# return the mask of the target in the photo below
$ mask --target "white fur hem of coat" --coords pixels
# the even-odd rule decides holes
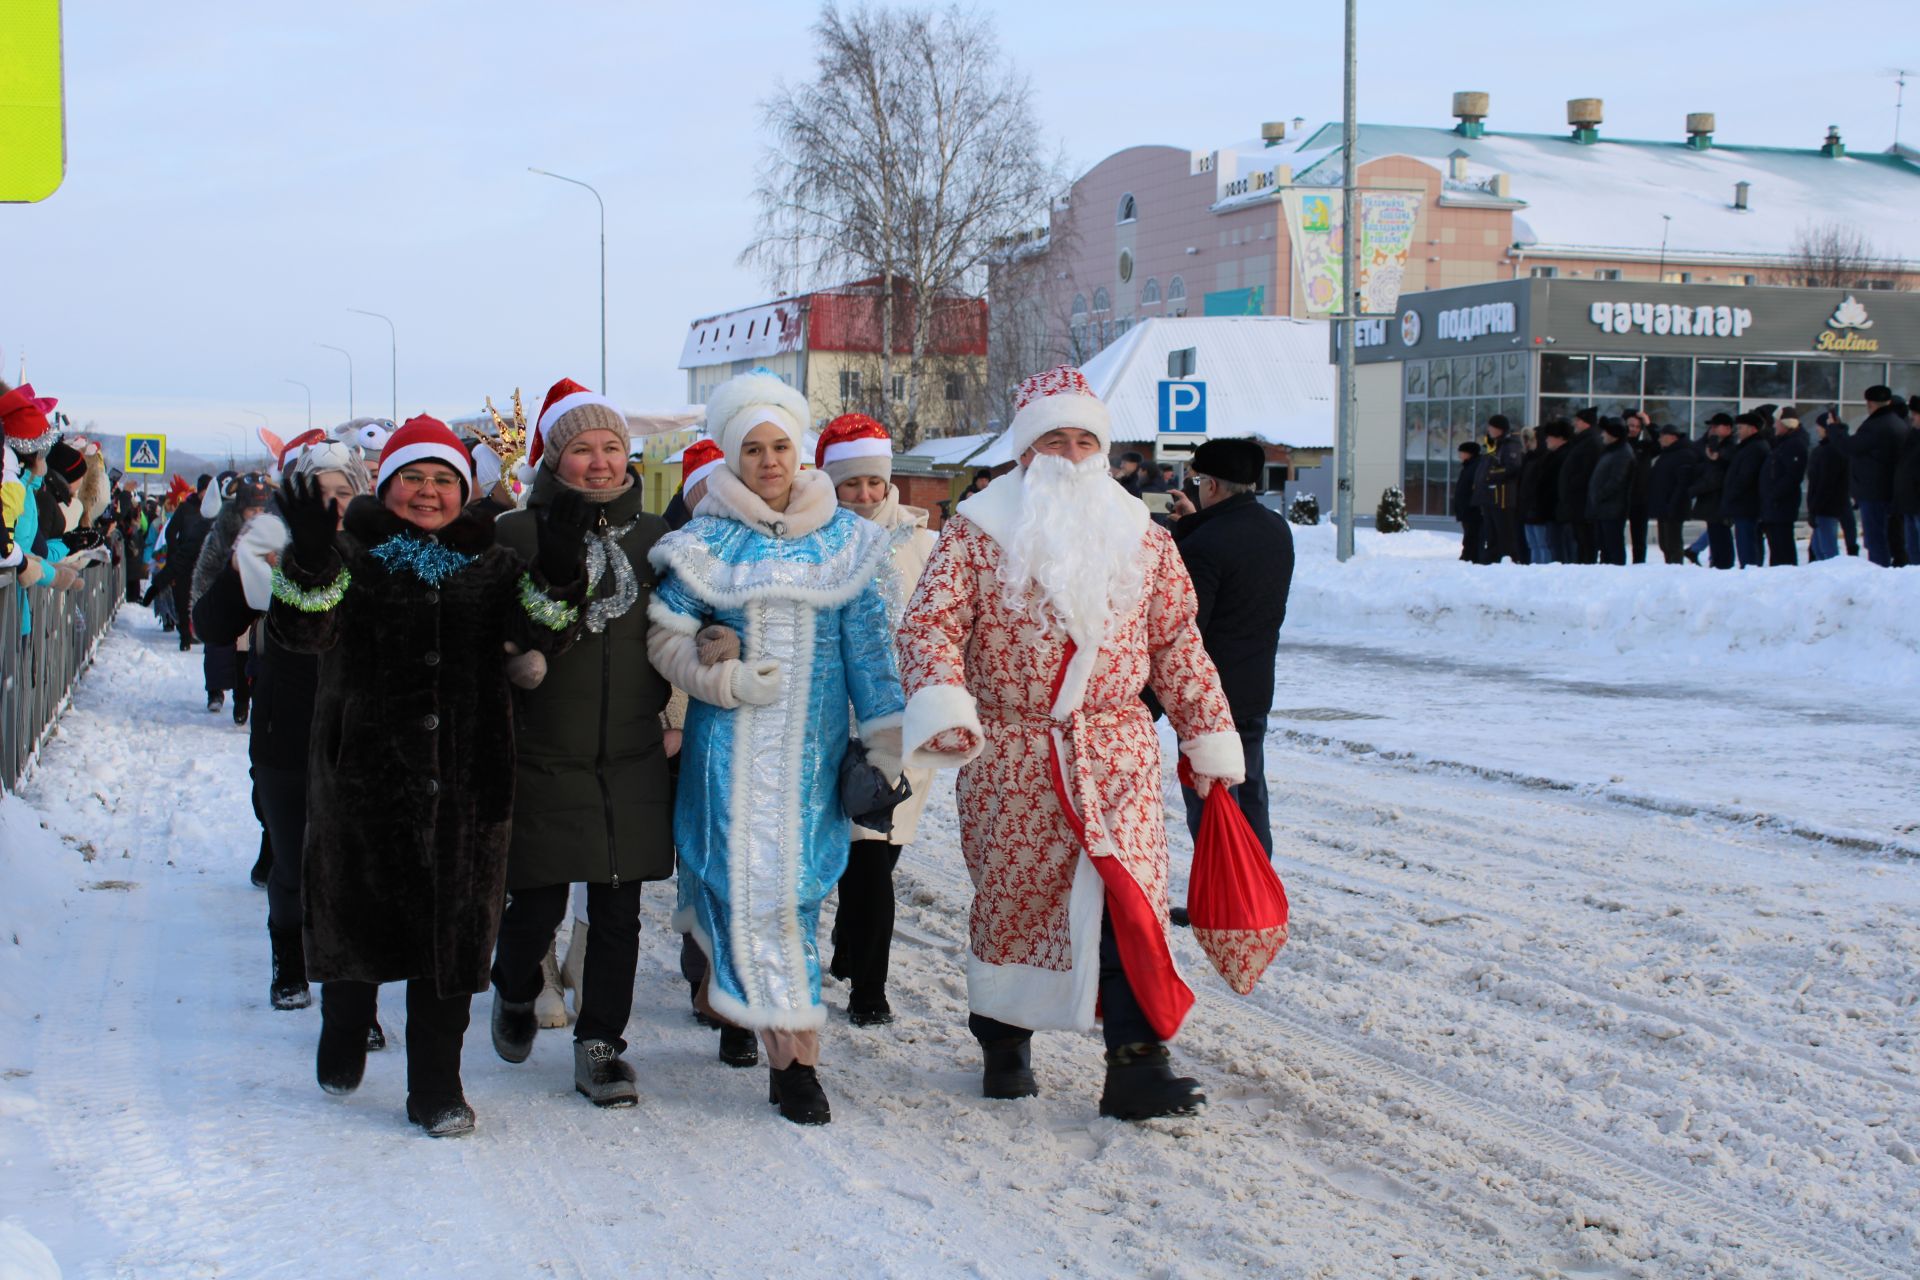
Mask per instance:
[[[902,723],[902,741],[905,764],[909,767],[933,770],[967,765],[984,750],[985,736],[978,715],[975,699],[964,687],[954,684],[934,684],[922,687],[908,700]],[[940,753],[926,750],[927,743],[942,732],[954,728],[967,729],[975,735],[976,744],[972,750],[962,753]]]
[[[751,1030],[798,1031],[816,1031],[826,1027],[827,1009],[822,1003],[800,1010],[755,1010],[731,996],[712,981],[710,975],[706,989],[707,1001],[714,1013],[733,1025]],[[695,913],[689,908],[679,908],[674,913],[670,922],[675,930],[692,936],[706,957],[709,975],[714,971],[712,942],[699,927]]]
[[[1100,931],[1105,901],[1104,883],[1084,851],[1078,856],[1069,901],[1069,920],[1073,962],[1069,971],[1050,970],[1024,964],[993,964],[982,960],[969,949],[967,960],[969,1010],[1016,1026],[1036,1030],[1092,1030],[1098,991]]]
[[[1224,780],[1230,784],[1239,784],[1245,780],[1245,753],[1238,733],[1222,731],[1199,735],[1180,744],[1180,751],[1187,759],[1194,774]]]

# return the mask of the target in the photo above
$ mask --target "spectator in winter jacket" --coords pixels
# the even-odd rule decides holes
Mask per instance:
[[[1596,563],[1598,556],[1596,531],[1587,503],[1593,473],[1604,444],[1601,433],[1596,428],[1599,418],[1598,411],[1590,407],[1577,410],[1573,424],[1574,432],[1560,478],[1560,504],[1557,516],[1558,522],[1571,525],[1575,544],[1573,558],[1579,563]]]
[[[1519,541],[1518,490],[1524,455],[1522,443],[1503,414],[1493,414],[1486,423],[1488,443],[1479,478],[1479,492],[1485,495],[1481,505],[1484,512],[1482,563],[1496,563],[1504,556],[1520,563],[1522,551]]]
[[[1849,479],[1851,495],[1858,505],[1862,536],[1868,558],[1874,563],[1889,568],[1893,562],[1888,522],[1893,518],[1893,478],[1910,431],[1906,414],[1895,410],[1890,388],[1877,385],[1866,390],[1865,395],[1869,416],[1843,442],[1849,457]]]
[[[1529,564],[1552,564],[1561,557],[1560,527],[1552,516],[1559,504],[1559,474],[1567,459],[1567,439],[1573,432],[1565,422],[1550,422],[1538,430],[1539,447],[1527,455],[1521,475],[1521,521],[1526,532],[1526,552]]]
[[[1627,561],[1625,524],[1630,506],[1633,481],[1634,454],[1628,439],[1628,428],[1622,420],[1610,417],[1601,419],[1599,430],[1606,443],[1598,457],[1589,485],[1587,507],[1595,529],[1601,564],[1625,565]]]
[[[1723,461],[1730,456],[1734,443],[1732,438],[1734,427],[1732,415],[1717,412],[1709,419],[1705,433],[1693,445],[1696,461],[1695,473],[1698,478],[1707,460],[1707,448],[1712,445]],[[1711,522],[1686,550],[1687,559],[1697,564],[1699,553],[1710,546],[1713,526]]]
[[[1894,473],[1891,488],[1894,513],[1902,531],[1905,557],[1909,566],[1920,565],[1920,401],[1909,399],[1907,403],[1909,425]]]
[[[1843,516],[1851,514],[1848,492],[1848,461],[1843,445],[1845,425],[1823,412],[1816,420],[1819,443],[1812,448],[1807,462],[1805,503],[1811,530],[1808,552],[1810,562],[1839,556]]]
[[[1776,419],[1773,441],[1760,476],[1760,508],[1761,530],[1766,543],[1767,562],[1772,565],[1797,565],[1794,532],[1801,508],[1801,486],[1806,472],[1810,450],[1797,411],[1789,407]]]
[[[1475,504],[1474,497],[1482,464],[1480,447],[1476,441],[1462,443],[1457,452],[1460,468],[1454,483],[1452,498],[1452,514],[1462,527],[1462,548],[1459,559],[1471,563],[1478,563],[1484,532],[1483,509]]]
[[[1737,560],[1740,567],[1760,567],[1763,563],[1760,530],[1761,506],[1761,475],[1770,449],[1764,435],[1765,419],[1756,412],[1746,412],[1736,417],[1736,445],[1726,473],[1721,500],[1721,513],[1732,529]]]
[[[1710,565],[1716,569],[1734,569],[1735,557],[1731,528],[1723,516],[1722,509],[1726,474],[1731,462],[1732,442],[1709,435],[1690,490],[1694,500],[1693,515],[1706,523],[1705,541],[1710,550]],[[1686,552],[1697,563],[1697,543]]]
[[[1678,564],[1684,561],[1683,525],[1689,508],[1691,485],[1698,461],[1683,428],[1669,423],[1658,429],[1659,449],[1649,467],[1647,494],[1648,511],[1656,523],[1657,543],[1666,564]]]
[[[1649,497],[1649,485],[1652,463],[1660,449],[1651,419],[1643,407],[1628,411],[1624,419],[1628,429],[1628,443],[1634,458],[1632,490],[1629,503],[1627,532],[1632,563],[1638,564],[1647,562],[1647,525],[1652,516]]]
[[[1114,479],[1132,496],[1139,497],[1148,490],[1149,475],[1144,469],[1144,456],[1134,451],[1127,451],[1121,455],[1118,466],[1114,472]]]

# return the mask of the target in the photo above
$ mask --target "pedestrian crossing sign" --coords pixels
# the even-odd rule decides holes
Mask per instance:
[[[125,474],[160,474],[165,471],[166,453],[166,439],[164,435],[141,435],[127,437],[125,444]]]

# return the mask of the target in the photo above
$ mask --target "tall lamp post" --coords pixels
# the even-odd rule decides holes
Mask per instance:
[[[1361,310],[1357,284],[1357,242],[1359,231],[1356,218],[1357,153],[1356,78],[1356,0],[1345,0],[1344,75],[1342,136],[1343,156],[1343,227],[1341,260],[1344,307],[1333,319],[1338,329],[1337,477],[1335,499],[1336,547],[1337,559],[1343,562],[1352,557],[1354,545],[1355,426],[1354,319]]]
[[[390,318],[382,314],[358,308],[347,308],[350,312],[380,319],[387,324],[390,331],[390,355],[391,421],[397,425],[399,421],[397,411],[397,336],[393,323]]]
[[[588,183],[529,165],[528,171],[582,187],[593,194],[599,207],[600,227],[600,314],[601,364],[599,392],[603,395],[607,395],[606,350],[606,275],[604,202],[599,192]]]
[[[241,411],[260,418],[262,427],[269,430],[271,429],[271,425],[270,418],[265,414],[259,411],[249,410],[241,410]],[[244,458],[244,446],[242,455]],[[265,441],[260,441],[263,445]]]
[[[306,422],[308,431],[312,429],[312,394],[310,386],[303,382],[286,377],[283,381],[302,388],[306,392],[307,410]]]
[[[352,420],[355,416],[354,409],[354,380],[353,361],[350,351],[344,348],[324,343],[316,343],[317,346],[337,352],[346,357],[349,376],[349,410],[348,419]]]

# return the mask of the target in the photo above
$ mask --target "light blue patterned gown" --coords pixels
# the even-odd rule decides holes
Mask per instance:
[[[776,539],[733,519],[701,516],[658,542],[650,555],[661,575],[649,612],[671,625],[723,623],[741,634],[742,661],[778,660],[782,673],[780,698],[770,706],[724,709],[693,699],[685,724],[674,826],[679,863],[676,928],[691,932],[711,960],[710,1004],[727,1020],[754,1029],[809,1030],[825,1025],[816,937],[820,906],[846,867],[850,826],[839,799],[838,772],[847,748],[849,703],[862,733],[898,722],[904,707],[881,568],[889,549],[885,532],[839,509],[825,526],[809,535]]]

